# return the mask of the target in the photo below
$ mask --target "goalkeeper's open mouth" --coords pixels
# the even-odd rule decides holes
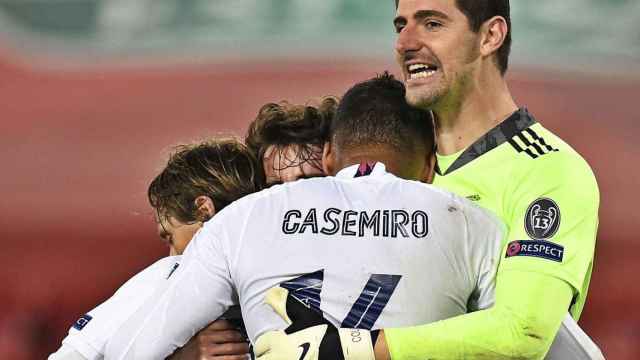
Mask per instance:
[[[436,65],[424,62],[412,61],[405,63],[405,78],[407,85],[415,83],[420,83],[428,81],[438,73],[439,67]]]
[[[404,67],[405,84],[408,86],[425,84],[431,82],[436,76],[439,72],[440,68],[439,66],[431,62],[426,62],[423,60],[419,60],[415,59],[413,60],[409,60],[405,62]]]
[[[412,64],[407,67],[408,72],[410,80],[421,78],[426,78],[432,76],[437,71],[437,67],[432,65],[420,63],[421,64]]]

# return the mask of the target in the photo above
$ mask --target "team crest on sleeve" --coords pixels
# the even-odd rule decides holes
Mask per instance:
[[[73,324],[73,328],[74,328],[79,331],[80,331],[92,320],[92,316],[88,315],[90,314],[86,314],[81,317]]]
[[[528,235],[533,239],[542,240],[551,238],[558,230],[560,223],[560,210],[557,204],[552,200],[548,198],[539,198],[529,205],[525,215],[525,229]]]

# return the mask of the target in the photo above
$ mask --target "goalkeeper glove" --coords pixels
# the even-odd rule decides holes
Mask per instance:
[[[280,287],[274,287],[268,291],[264,301],[289,325],[284,331],[271,331],[259,336],[254,350],[258,360],[279,360],[283,359],[306,360],[375,360],[374,345],[379,331],[371,331],[360,329],[338,329],[325,319],[319,311],[308,306],[290,294],[288,289]]]

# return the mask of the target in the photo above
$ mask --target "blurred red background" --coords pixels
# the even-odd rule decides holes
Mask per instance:
[[[262,103],[284,99],[297,102],[329,94],[340,95],[353,83],[395,66],[387,63],[274,62],[194,65],[118,66],[98,66],[72,71],[32,68],[21,62],[0,60],[0,232],[2,236],[0,311],[0,359],[41,359],[56,349],[73,321],[107,297],[128,278],[167,252],[155,235],[155,228],[146,199],[146,187],[165,161],[171,145],[221,133],[241,135]],[[580,324],[601,347],[608,359],[640,359],[640,290],[634,278],[640,270],[640,245],[635,234],[640,217],[636,209],[640,176],[637,161],[640,156],[640,119],[635,101],[640,93],[640,80],[588,75],[573,75],[517,69],[508,76],[518,103],[526,106],[542,123],[565,139],[587,159],[597,176],[601,191],[600,227],[595,264],[588,300]]]

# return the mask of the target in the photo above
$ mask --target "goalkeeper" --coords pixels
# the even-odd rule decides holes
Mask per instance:
[[[386,331],[387,344],[393,358],[405,359],[506,358],[542,358],[567,309],[577,321],[584,306],[592,268],[598,220],[599,191],[593,173],[583,158],[568,145],[537,122],[526,109],[516,107],[504,79],[511,41],[509,0],[446,1],[444,5],[428,0],[400,0],[394,22],[398,35],[396,43],[397,58],[405,76],[408,103],[418,107],[432,109],[436,120],[438,153],[438,173],[433,184],[465,196],[494,211],[508,225],[508,230],[496,286],[496,305],[492,309],[421,327]],[[434,47],[437,40],[428,34],[430,25],[442,30],[436,37],[444,38],[443,32],[455,33],[466,38],[449,37],[443,42],[454,45],[457,53],[466,55],[465,63],[457,63],[446,50]],[[436,68],[432,79],[417,79],[411,63],[424,62]],[[447,19],[438,16],[420,17],[426,11],[443,13]],[[431,65],[431,58],[439,59]]]

